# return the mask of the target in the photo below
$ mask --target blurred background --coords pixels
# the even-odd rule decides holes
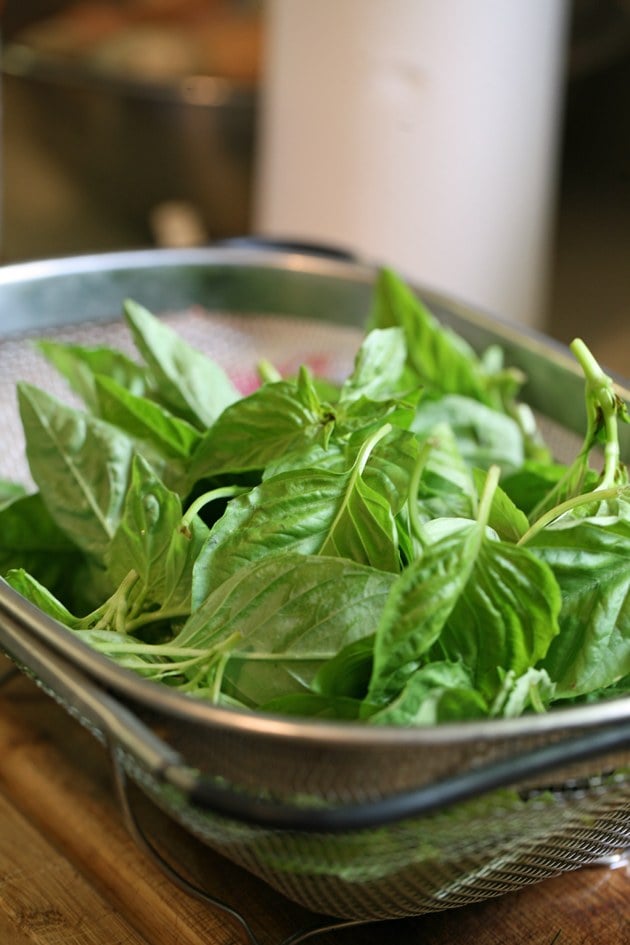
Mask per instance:
[[[397,267],[404,275],[564,341],[581,334],[608,368],[630,377],[630,0],[477,0],[179,0],[5,0],[2,9],[2,204],[0,250],[2,263],[60,255],[155,246],[196,245],[252,233],[329,243]]]

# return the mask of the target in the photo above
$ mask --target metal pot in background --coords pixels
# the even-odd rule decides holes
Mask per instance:
[[[182,58],[180,69],[144,70],[138,60],[129,68],[113,69],[111,60],[105,64],[90,56],[65,55],[29,39],[33,34],[23,27],[6,36],[2,59],[5,126],[4,260],[158,243],[192,244],[249,232],[257,102],[257,82],[250,77],[196,71],[197,63]],[[150,40],[169,35],[145,25],[145,53]],[[154,63],[163,50],[157,48]]]

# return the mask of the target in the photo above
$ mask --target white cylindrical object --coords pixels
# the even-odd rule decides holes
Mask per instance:
[[[254,224],[258,233],[344,245],[373,260],[393,267],[405,276],[522,323],[539,326],[542,322],[561,113],[568,0],[267,0],[267,62],[263,86]]]

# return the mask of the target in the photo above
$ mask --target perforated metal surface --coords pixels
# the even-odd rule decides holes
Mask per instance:
[[[257,385],[257,364],[264,359],[271,361],[283,375],[294,373],[301,363],[307,363],[315,372],[339,379],[348,371],[362,335],[356,328],[325,324],[319,321],[268,315],[250,316],[209,311],[196,307],[180,312],[162,314],[163,320],[191,345],[209,355],[226,369],[241,392],[247,393]],[[36,339],[41,338],[92,347],[103,346],[114,347],[132,357],[137,357],[130,335],[117,313],[110,321],[89,322],[51,328],[0,340],[0,441],[4,445],[0,455],[0,478],[31,482],[24,456],[24,440],[16,402],[16,384],[22,380],[37,385],[68,403],[80,406],[63,379],[36,348]]]

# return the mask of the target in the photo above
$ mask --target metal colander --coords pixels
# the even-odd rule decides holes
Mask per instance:
[[[252,872],[291,899],[312,911],[358,921],[416,915],[480,901],[614,855],[630,846],[630,698],[554,711],[543,716],[454,724],[416,730],[374,729],[354,724],[289,719],[218,708],[137,677],[94,652],[7,587],[0,585],[0,648],[110,748],[128,818],[138,828],[125,788],[129,779],[188,833]],[[340,377],[348,370],[361,336],[360,324],[367,312],[374,272],[370,267],[297,253],[231,249],[118,254],[9,267],[0,272],[0,300],[5,338],[0,344],[0,477],[28,479],[13,388],[17,379],[28,379],[67,398],[67,389],[33,348],[32,339],[41,336],[132,349],[119,317],[123,299],[131,297],[164,316],[185,338],[224,365],[244,391],[252,385],[261,356],[290,371],[305,359],[319,372]],[[552,408],[543,418],[557,453],[571,455],[583,425],[582,380],[564,349],[428,292],[421,292],[430,309],[480,349],[493,342],[503,345],[508,362],[522,368],[530,379],[525,395],[535,409]]]

